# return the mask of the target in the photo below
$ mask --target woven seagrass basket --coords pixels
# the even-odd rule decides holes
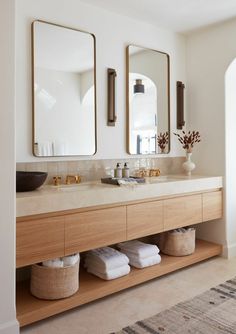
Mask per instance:
[[[52,268],[36,264],[32,265],[31,270],[31,279],[30,290],[32,294],[39,299],[52,300],[60,299],[68,297],[74,294],[78,291],[79,287],[79,260],[75,265],[61,268]]]

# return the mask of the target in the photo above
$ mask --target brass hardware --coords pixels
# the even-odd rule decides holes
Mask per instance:
[[[55,186],[56,186],[60,185],[61,177],[62,176],[57,176],[53,177],[53,182]]]
[[[110,126],[115,126],[115,123],[117,119],[115,107],[115,84],[115,79],[117,75],[115,69],[108,68],[107,72],[108,80],[108,118],[107,125]]]
[[[79,184],[81,181],[81,177],[78,175],[67,175],[66,178],[66,183],[67,185],[71,184],[71,179],[74,180],[74,183]]]
[[[160,169],[140,169],[136,174],[136,176],[141,177],[155,177],[160,175]]]
[[[150,169],[149,174],[150,177],[155,176],[159,176],[160,174],[160,169]]]
[[[177,81],[176,86],[177,92],[176,97],[177,95],[177,129],[182,129],[185,124],[184,117],[184,92],[185,86],[181,81]]]
[[[139,177],[145,177],[149,176],[149,170],[144,169],[142,169],[140,170],[135,174]]]

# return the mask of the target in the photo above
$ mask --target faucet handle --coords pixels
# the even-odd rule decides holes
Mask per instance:
[[[81,183],[81,177],[79,175],[75,175],[75,183],[77,184]]]
[[[79,184],[81,181],[81,177],[78,175],[67,175],[66,178],[66,183],[68,186],[71,182],[71,179],[73,179],[73,181],[77,184]]]
[[[62,176],[54,176],[53,178],[53,182],[55,186],[56,186],[60,185],[61,177]]]
[[[148,176],[152,177],[155,176],[159,176],[160,174],[160,169],[151,169],[150,171],[150,175]]]

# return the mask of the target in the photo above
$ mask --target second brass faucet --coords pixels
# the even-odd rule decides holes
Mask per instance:
[[[81,177],[78,175],[67,175],[66,178],[66,183],[67,185],[71,184],[71,180],[75,182],[73,183],[79,184],[81,181]]]

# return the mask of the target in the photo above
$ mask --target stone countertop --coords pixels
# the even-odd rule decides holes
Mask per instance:
[[[101,183],[101,181],[90,182],[86,182],[76,185],[63,185],[59,186],[47,185],[31,192],[16,193],[16,216],[20,217],[60,211],[76,209],[102,205],[106,205],[152,198],[164,196],[169,196],[194,192],[206,191],[213,189],[222,188],[223,184],[223,179],[219,176],[202,176],[168,175],[169,176],[150,177],[146,178],[146,183],[137,185],[119,186]]]

